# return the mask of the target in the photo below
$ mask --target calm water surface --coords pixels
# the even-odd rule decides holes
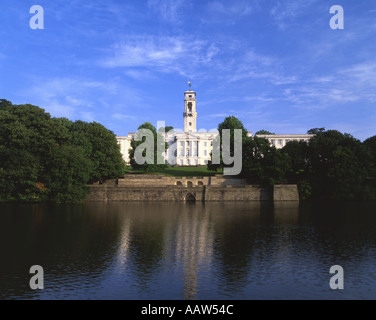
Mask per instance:
[[[332,203],[310,204],[284,203],[230,203],[101,203],[70,205],[36,205],[0,204],[0,299],[253,299],[376,299],[376,203]],[[44,283],[45,289],[34,291],[29,288],[29,270],[32,265],[42,265],[45,273]],[[341,265],[344,269],[344,290],[331,290],[329,285],[331,265]]]

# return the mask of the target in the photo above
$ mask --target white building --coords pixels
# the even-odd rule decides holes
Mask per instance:
[[[165,141],[168,143],[169,147],[165,155],[165,160],[170,164],[175,164],[179,166],[189,166],[206,165],[211,158],[212,146],[213,140],[218,133],[214,132],[202,132],[197,130],[196,92],[190,89],[184,93],[184,110],[183,114],[184,124],[184,132],[169,132],[165,133]],[[256,135],[269,140],[270,144],[278,148],[282,148],[288,142],[293,140],[302,141],[307,141],[314,135],[306,134],[296,134],[276,135]],[[131,147],[131,141],[136,133],[128,133],[128,136],[116,136],[124,160],[127,164],[130,161],[128,152]],[[248,136],[252,136],[252,132],[248,132]]]

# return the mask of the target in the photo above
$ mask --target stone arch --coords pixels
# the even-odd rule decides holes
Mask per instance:
[[[194,194],[190,193],[188,193],[187,195],[186,193],[185,200],[186,201],[188,202],[192,202],[196,201],[196,196]]]
[[[181,181],[177,181],[176,184],[178,186],[183,186],[182,182]]]
[[[193,187],[193,183],[190,181],[187,182],[187,187]]]
[[[202,181],[198,181],[197,185],[199,186],[203,186],[203,182]]]

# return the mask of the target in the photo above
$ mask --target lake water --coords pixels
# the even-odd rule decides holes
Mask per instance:
[[[376,203],[304,203],[226,203],[98,203],[67,205],[38,205],[0,204],[0,299],[233,299],[376,299]],[[29,285],[31,265],[41,265],[44,270],[44,290],[31,290]],[[341,265],[344,270],[344,290],[332,290],[328,284],[332,275],[328,272],[332,265]]]

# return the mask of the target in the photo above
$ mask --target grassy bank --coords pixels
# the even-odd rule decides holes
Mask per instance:
[[[198,166],[196,167],[169,167],[165,169],[158,169],[145,173],[144,171],[134,170],[130,167],[127,168],[127,174],[162,174],[166,176],[182,177],[185,176],[213,176],[216,174],[220,174],[223,172],[221,171],[216,172],[212,171],[208,171],[206,166]]]

